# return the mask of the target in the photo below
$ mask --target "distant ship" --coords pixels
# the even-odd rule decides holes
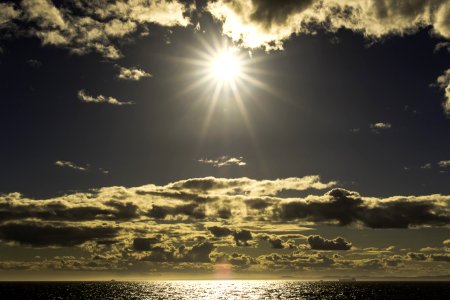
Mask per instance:
[[[354,277],[350,277],[346,278],[339,278],[338,281],[341,282],[355,282],[356,280],[356,278]]]

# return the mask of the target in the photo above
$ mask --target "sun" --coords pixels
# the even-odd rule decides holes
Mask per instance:
[[[229,82],[234,81],[240,77],[241,77],[241,66],[242,62],[240,58],[237,54],[238,50],[234,48],[230,48],[223,50],[212,57],[210,69],[210,73],[212,77],[216,80],[220,82]]]

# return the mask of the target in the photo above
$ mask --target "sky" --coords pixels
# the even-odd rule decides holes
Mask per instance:
[[[443,0],[382,1],[370,0],[207,0],[201,1],[95,0],[24,0],[0,1],[0,280],[218,278],[334,278],[348,276],[376,278],[450,276],[450,2]]]

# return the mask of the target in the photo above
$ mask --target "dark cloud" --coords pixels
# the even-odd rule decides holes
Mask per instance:
[[[224,227],[213,226],[208,228],[208,230],[216,237],[223,237],[228,236],[233,234],[233,231],[228,228]]]
[[[433,261],[448,262],[450,262],[450,254],[432,254],[430,257]]]
[[[142,195],[151,195],[176,199],[188,201],[192,201],[200,203],[204,203],[209,202],[215,200],[215,198],[213,197],[208,197],[200,195],[197,193],[193,193],[181,191],[166,191],[162,190],[158,191],[150,191],[138,190],[135,194]]]
[[[406,197],[394,197],[386,199],[363,199],[358,193],[349,191],[342,189],[333,189],[321,198],[306,198],[306,200],[285,202],[280,204],[275,210],[275,216],[282,220],[304,219],[316,222],[330,222],[334,221],[342,226],[357,222],[371,228],[407,228],[411,226],[429,225],[444,226],[450,224],[450,215],[448,209],[448,200],[444,200],[445,205],[443,206],[439,195],[434,195],[427,197],[417,197],[413,199]]]
[[[316,201],[312,200],[308,201],[294,201],[281,204],[276,212],[281,220],[306,219],[319,222],[326,221],[337,221],[342,226],[347,225],[355,221],[360,210],[363,204],[363,201],[358,193],[349,191],[342,189],[334,189],[324,195],[329,201]]]
[[[211,252],[215,249],[215,247],[212,243],[208,242],[203,242],[193,246],[193,247],[187,250],[184,257],[183,258],[184,261],[195,262],[202,262],[206,263],[211,262],[210,256]]]
[[[251,15],[252,20],[262,23],[269,28],[273,23],[281,24],[286,23],[290,15],[301,12],[312,4],[315,0],[286,0],[282,1],[272,0],[252,0],[254,11]]]
[[[231,218],[232,214],[230,209],[228,208],[222,208],[217,211],[217,215],[218,217],[223,219],[227,219]]]
[[[282,240],[278,238],[273,238],[275,239],[268,239],[268,241],[270,244],[272,248],[277,249],[283,249],[284,247],[283,242]]]
[[[341,237],[338,237],[334,239],[330,240],[324,238],[318,235],[310,235],[312,236],[308,236],[307,241],[310,246],[311,249],[316,250],[350,250],[352,246],[352,244]]]
[[[248,241],[252,240],[253,239],[252,235],[250,231],[244,229],[244,230],[234,232],[233,235],[235,241],[237,245],[248,245]]]
[[[112,219],[119,220],[128,220],[132,219],[137,218],[139,217],[138,208],[138,206],[130,202],[114,201],[109,201],[105,203],[105,204],[114,208]]]
[[[91,240],[100,239],[106,239],[115,237],[118,233],[118,229],[109,227],[82,227],[62,226],[42,225],[34,223],[9,223],[0,226],[0,239],[7,241],[11,241],[30,246],[37,247],[58,246],[67,247],[79,245]]]
[[[182,215],[190,217],[197,219],[203,219],[207,216],[203,206],[196,203],[188,203],[190,204],[185,204],[172,207],[166,206],[161,206],[155,205],[148,211],[148,216],[152,217],[156,219],[163,219],[167,216],[170,215],[174,216],[178,215]]]
[[[273,202],[269,200],[263,199],[249,199],[245,201],[245,202],[247,206],[253,209],[257,209],[262,210],[272,205]]]
[[[133,249],[137,251],[149,251],[153,249],[153,245],[160,242],[160,240],[159,239],[155,237],[150,237],[152,238],[135,238],[133,241]]]
[[[426,254],[414,252],[409,252],[408,254],[407,252],[407,257],[411,260],[420,261],[424,261],[428,259],[428,256]]]

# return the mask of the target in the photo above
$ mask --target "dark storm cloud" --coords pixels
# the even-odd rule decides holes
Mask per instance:
[[[63,226],[43,225],[36,223],[7,223],[9,224],[0,225],[0,239],[6,241],[12,241],[24,245],[36,247],[58,246],[65,247],[76,246],[88,241],[98,239],[106,239],[115,237],[119,229],[107,227],[81,227]]]
[[[324,238],[318,235],[310,235],[312,236],[308,236],[307,241],[311,248],[311,249],[316,250],[350,250],[353,244],[349,242],[344,239],[345,238],[340,237],[330,240]]]
[[[385,199],[380,199],[362,198],[358,193],[341,189],[333,189],[321,198],[311,197],[301,201],[292,201],[281,203],[274,211],[276,217],[282,220],[290,220],[301,219],[310,220],[316,222],[330,222],[335,221],[341,226],[348,225],[354,223],[361,223],[365,226],[372,228],[407,228],[411,226],[430,225],[441,226],[450,225],[449,200],[442,196],[438,195],[419,197],[393,197]]]

